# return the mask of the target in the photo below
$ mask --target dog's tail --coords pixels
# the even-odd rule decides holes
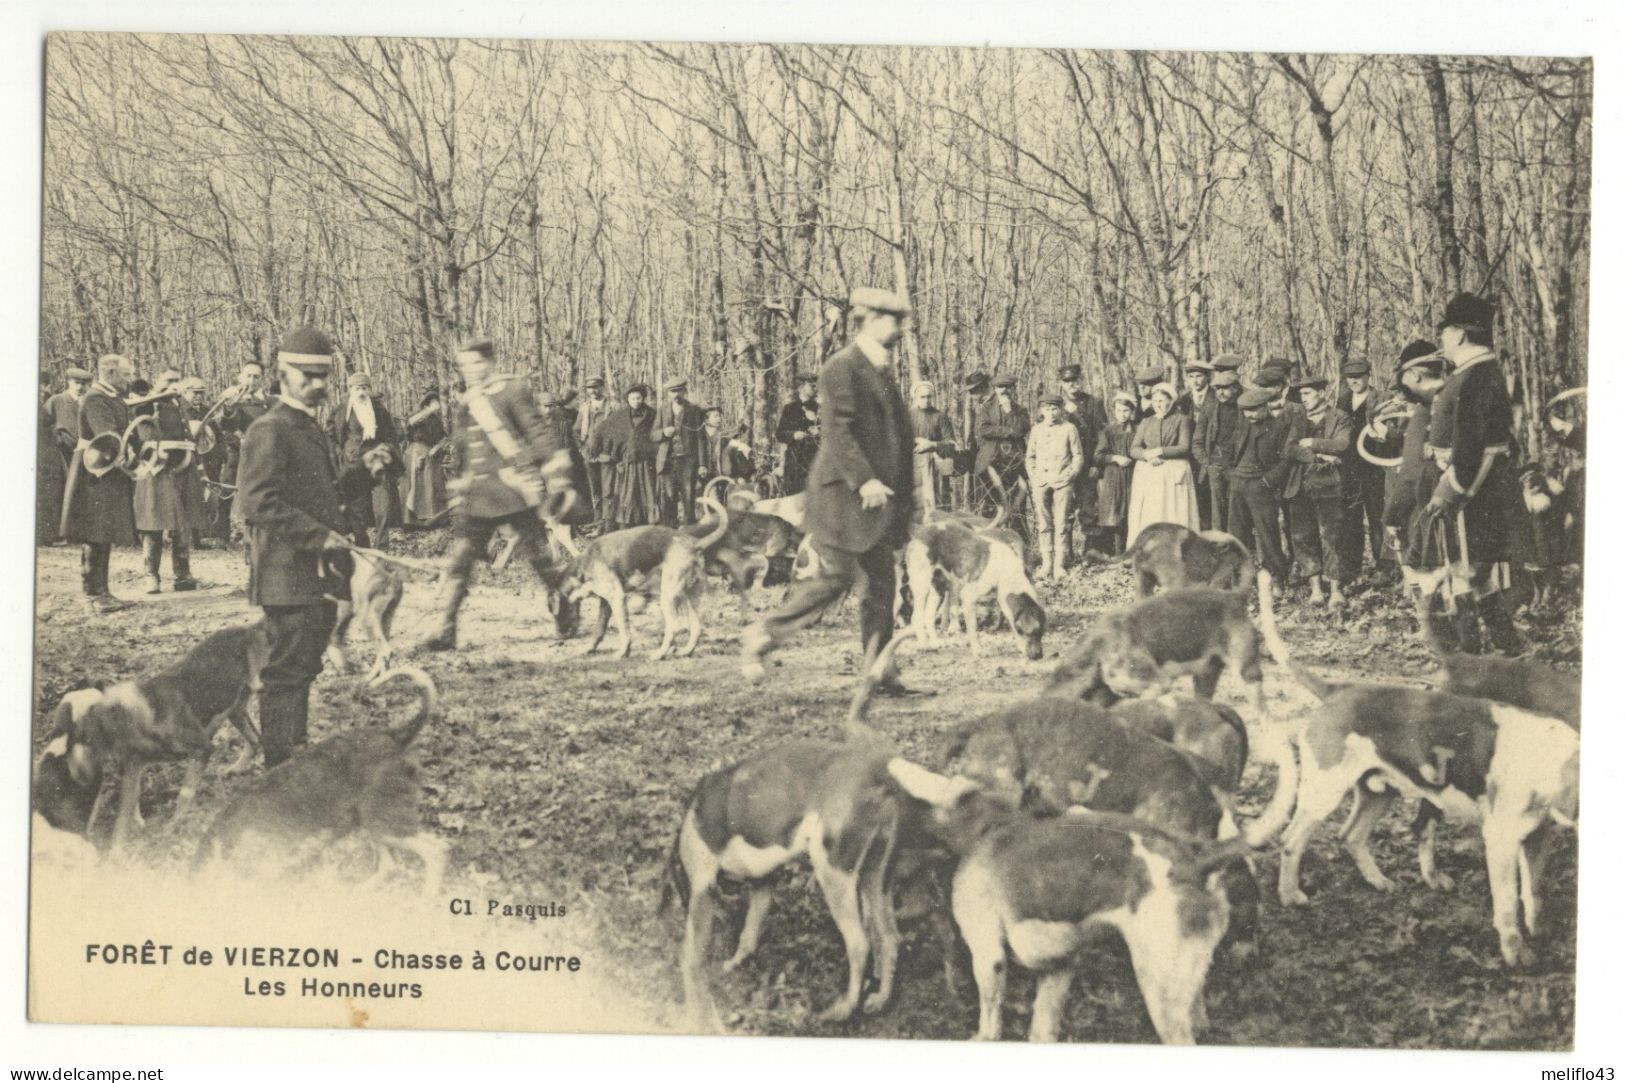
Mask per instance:
[[[997,507],[993,518],[989,525],[982,529],[991,530],[1000,528],[1008,518],[1009,510],[1007,506],[1000,503]]]
[[[878,737],[867,723],[868,708],[876,688],[882,683],[891,667],[898,647],[901,643],[914,635],[913,629],[904,629],[895,633],[863,674],[850,705],[847,720],[847,733],[849,738],[873,740]]]
[[[719,475],[710,480],[704,487],[702,491],[702,500],[709,500],[720,502],[721,497],[712,492],[720,485],[726,486],[730,479],[725,475]]]
[[[677,831],[674,835],[661,881],[660,893],[655,913],[658,918],[664,914],[671,899],[675,897],[687,908],[691,887],[680,853],[682,832],[693,804],[692,798],[686,806]]]
[[[418,710],[413,716],[400,725],[391,729],[389,734],[400,746],[405,747],[413,742],[426,722],[438,714],[438,694],[435,684],[427,672],[417,667],[404,666],[386,670],[368,683],[373,687],[378,687],[396,678],[405,678],[418,687],[420,697]]]
[[[726,507],[708,495],[702,497],[700,502],[711,508],[718,515],[718,524],[710,533],[697,539],[696,544],[701,551],[708,550],[718,542],[727,533],[729,517]]]
[[[1275,620],[1272,593],[1272,577],[1266,569],[1260,568],[1257,575],[1261,632],[1270,651],[1276,662],[1289,670],[1297,680],[1316,698],[1323,701],[1335,691],[1335,687],[1296,661],[1280,636]]]

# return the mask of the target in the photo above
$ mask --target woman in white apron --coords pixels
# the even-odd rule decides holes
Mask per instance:
[[[1152,389],[1152,413],[1140,421],[1129,453],[1135,464],[1130,492],[1127,545],[1132,547],[1140,531],[1150,525],[1162,522],[1178,523],[1194,530],[1200,529],[1194,474],[1191,467],[1192,421],[1190,417],[1172,410],[1177,395],[1171,383],[1161,382]]]

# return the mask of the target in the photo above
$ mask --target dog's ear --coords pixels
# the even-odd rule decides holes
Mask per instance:
[[[894,757],[887,761],[887,770],[895,782],[911,797],[940,808],[950,808],[956,805],[966,796],[979,788],[976,783],[959,776],[951,777],[938,774],[900,757]]]

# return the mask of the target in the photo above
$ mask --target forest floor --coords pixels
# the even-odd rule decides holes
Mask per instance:
[[[582,922],[600,975],[637,995],[653,1027],[680,1026],[679,914],[654,917],[667,852],[691,787],[706,772],[789,738],[837,738],[858,667],[854,606],[772,657],[769,680],[754,687],[737,678],[738,620],[732,599],[718,588],[706,596],[707,633],[693,658],[651,661],[661,622],[654,607],[634,619],[633,657],[581,656],[585,640],[557,643],[528,568],[484,572],[464,611],[461,651],[412,657],[438,681],[444,717],[420,736],[430,828],[452,841],[452,885],[475,883],[483,895],[558,899]],[[1576,846],[1565,832],[1543,884],[1551,923],[1533,972],[1509,973],[1500,963],[1478,833],[1454,824],[1440,831],[1439,866],[1456,879],[1454,891],[1429,891],[1418,876],[1407,807],[1378,827],[1373,850],[1399,888],[1387,895],[1367,887],[1327,826],[1303,866],[1309,907],[1285,910],[1274,901],[1275,855],[1260,859],[1262,954],[1245,965],[1220,958],[1208,979],[1209,1043],[1278,1046],[1562,1049],[1573,1046]],[[887,1011],[836,1026],[811,1019],[845,984],[840,938],[809,875],[801,869],[783,878],[757,955],[731,976],[718,973],[743,911],[742,893],[728,896],[711,977],[722,1016],[733,1033],[939,1039],[967,1038],[975,1029],[977,1003],[968,971],[957,995],[946,992],[940,949],[928,923],[905,925],[896,999]],[[137,553],[115,552],[112,589],[136,605],[93,622],[78,604],[76,549],[39,550],[35,751],[50,707],[81,679],[134,676],[174,660],[207,631],[259,616],[246,602],[241,552],[200,551],[193,566],[206,585],[198,594],[141,596]],[[1044,592],[1051,620],[1044,661],[1028,663],[1007,631],[984,640],[984,657],[972,659],[961,644],[928,651],[904,645],[905,680],[935,695],[877,702],[870,719],[908,755],[930,765],[945,730],[1037,691],[1046,672],[1100,611],[1132,600],[1127,570],[1093,567]],[[1342,616],[1309,609],[1294,590],[1282,610],[1282,633],[1302,661],[1333,678],[1420,679],[1434,667],[1396,590],[1359,590]],[[1062,1032],[1067,1041],[1155,1043],[1122,944],[1106,940],[1086,951]],[[183,861],[233,786],[216,755],[193,815],[168,823],[180,768],[152,771],[143,803],[149,819],[134,846],[159,867]],[[353,695],[357,677],[325,672],[312,695],[311,740],[380,720]],[[1580,656],[1578,605],[1565,605],[1563,617],[1523,627],[1541,657],[1577,669]],[[411,644],[430,628],[434,591],[427,582],[410,583],[395,627],[398,644]],[[1265,683],[1273,716],[1297,717],[1313,702],[1285,671],[1269,663]],[[1006,1035],[1026,1036],[1032,981],[1017,971],[1006,998]],[[1268,799],[1274,771],[1250,766],[1239,803],[1245,820]],[[446,545],[441,533],[401,538],[401,549],[430,557]],[[1226,675],[1218,694],[1251,718],[1241,684]]]

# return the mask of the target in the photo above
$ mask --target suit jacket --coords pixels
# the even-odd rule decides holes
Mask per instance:
[[[1092,458],[1101,432],[1109,423],[1101,398],[1084,392],[1075,401],[1063,403],[1062,420],[1070,421],[1077,430],[1083,457],[1081,476],[1090,472],[1093,465]]]
[[[1027,410],[1013,401],[1008,410],[1001,406],[996,393],[979,405],[973,416],[973,437],[976,445],[975,470],[977,474],[983,474],[988,466],[997,464],[1001,467],[1022,468],[1025,454],[1025,438],[1031,426]]]
[[[834,354],[821,370],[819,387],[821,442],[808,479],[807,524],[813,542],[853,553],[864,553],[881,544],[895,550],[907,542],[913,505],[912,426],[894,375],[873,365],[855,343]],[[894,491],[882,508],[863,509],[858,493],[863,483],[877,478]]]
[[[684,457],[697,464],[701,454],[705,413],[697,404],[686,400],[677,408],[668,400],[656,406],[653,437],[657,444],[656,461],[656,473],[666,473],[672,459]],[[671,436],[664,435],[666,427],[675,430]]]
[[[1250,452],[1260,471],[1263,478],[1277,497],[1284,499],[1289,495],[1286,491],[1293,461],[1286,455],[1287,438],[1293,430],[1290,421],[1283,417],[1267,417],[1255,425],[1242,417],[1240,428],[1228,449],[1226,463],[1232,475]]]
[[[322,546],[330,531],[344,531],[345,519],[340,507],[336,473],[328,438],[314,418],[279,400],[243,434],[238,476],[238,503],[250,537],[249,603],[264,606],[297,606],[317,603],[330,594],[344,595],[348,556],[324,553]]]

